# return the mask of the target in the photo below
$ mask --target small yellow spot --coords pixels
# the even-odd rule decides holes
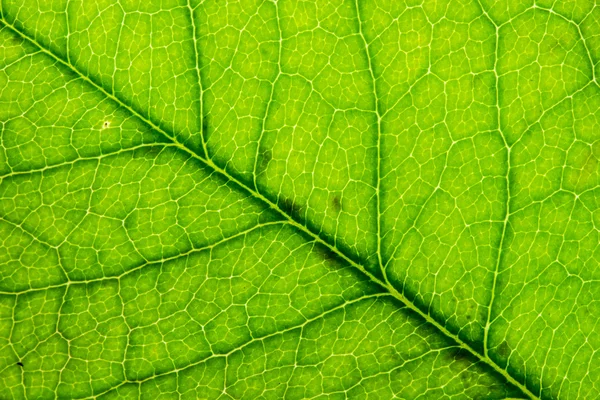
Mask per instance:
[[[103,124],[103,129],[106,129],[110,127],[110,121],[105,121]]]

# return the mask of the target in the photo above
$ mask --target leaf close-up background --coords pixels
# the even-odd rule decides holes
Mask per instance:
[[[140,398],[145,399],[598,399],[600,392],[600,9],[592,0],[231,0],[0,0],[0,399]]]

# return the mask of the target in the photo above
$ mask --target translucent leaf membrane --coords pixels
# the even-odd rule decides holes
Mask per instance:
[[[598,397],[598,293],[600,178],[598,137],[600,101],[598,81],[600,9],[588,1],[326,1],[160,1],[3,0],[0,11],[0,397],[229,398],[593,398]]]
[[[580,35],[579,24],[561,15],[538,9],[525,12],[499,32],[504,33],[500,48],[505,51],[499,61],[501,102],[504,118],[500,121],[512,144],[510,186],[511,199],[506,235],[499,266],[495,302],[491,314],[490,347],[496,360],[507,368],[525,374],[533,387],[547,398],[581,398],[597,396],[598,390],[595,370],[598,341],[596,309],[598,305],[597,293],[598,231],[593,217],[598,213],[598,195],[597,134],[591,133],[598,122],[599,89],[595,83],[586,42]],[[545,32],[538,31],[534,26],[541,26]]]
[[[369,73],[364,43],[359,33],[354,4],[340,1],[322,3],[289,1],[267,2],[231,2],[207,1],[198,6],[197,17],[199,52],[202,66],[208,147],[216,162],[254,186],[288,213],[304,221],[337,246],[366,261],[370,270],[375,271],[376,253],[376,204],[375,197],[377,124],[372,80]]]
[[[3,77],[6,84],[2,100],[6,103],[3,135],[5,155],[0,186],[2,249],[0,328],[2,397],[19,398],[88,397],[98,395],[129,397],[139,390],[152,398],[184,379],[188,396],[210,396],[216,383],[236,397],[279,396],[288,390],[282,379],[289,381],[289,397],[301,398],[333,393],[413,396],[417,392],[433,397],[443,392],[459,398],[480,393],[501,399],[512,390],[498,375],[383,293],[381,289],[333,254],[277,220],[271,211],[168,141],[64,67],[4,27],[0,33],[5,43]],[[27,84],[32,95],[25,100],[10,95]],[[406,387],[405,378],[414,376],[414,382]]]
[[[189,9],[176,0],[156,1],[65,0],[39,1],[35,0],[7,0],[2,3],[4,20],[16,26],[43,46],[77,68],[108,92],[128,99],[128,105],[157,123],[162,128],[175,134],[190,147],[199,150],[202,146],[200,130],[200,90]]]
[[[488,20],[476,2],[463,3],[451,1],[414,7],[404,3],[368,2],[364,8],[365,19],[372,21],[366,33],[372,46],[379,90],[385,112],[382,117],[382,255],[385,268],[392,284],[476,347],[481,349],[489,304],[493,290],[494,273],[502,232],[507,199],[507,150],[498,127],[498,108],[496,102],[495,51],[497,38],[494,25]],[[374,21],[385,21],[384,30]]]
[[[234,398],[238,399],[279,398],[300,399],[327,396],[357,398],[442,398],[504,398],[512,395],[501,382],[490,378],[484,366],[473,362],[462,350],[449,344],[425,325],[413,314],[386,297],[370,297],[350,302],[341,307],[327,311],[315,318],[264,338],[253,340],[226,354],[211,357],[188,368],[138,383],[126,384],[100,398],[106,399],[134,396],[141,398]]]

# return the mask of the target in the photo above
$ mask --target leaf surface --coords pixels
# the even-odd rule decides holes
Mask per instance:
[[[539,2],[480,1],[339,1],[51,0],[1,0],[0,29],[0,398],[428,398],[542,398],[546,399],[595,398],[599,395],[598,275],[600,233],[599,109],[600,11],[591,1]]]

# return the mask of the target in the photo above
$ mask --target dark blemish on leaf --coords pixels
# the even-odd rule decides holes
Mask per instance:
[[[259,51],[262,57],[262,59],[272,59],[276,54],[270,46],[259,46]]]
[[[337,195],[334,195],[332,199],[332,203],[334,210],[338,212],[342,210],[342,206],[341,197]]]
[[[15,36],[10,40],[10,44],[17,46],[22,44],[24,40],[23,39],[23,38],[19,36]]]
[[[467,320],[472,320],[475,314],[477,314],[477,308],[474,303],[469,303],[465,311],[465,315]]]
[[[279,202],[279,205],[284,212],[291,216],[296,217],[300,216],[302,212],[302,207],[295,202],[297,201],[286,198],[285,198]]]
[[[261,158],[262,156],[263,161],[270,162],[272,159],[273,155],[271,150],[267,149],[261,153]]]
[[[258,168],[259,171],[263,171],[267,169],[268,165],[272,159],[273,157],[272,151],[270,149],[266,149],[262,151],[261,151],[259,155],[259,159]]]
[[[289,199],[285,198],[279,202],[280,208],[281,208],[285,211],[290,211],[293,205],[293,201]]]
[[[319,246],[319,254],[321,258],[327,262],[334,262],[338,260],[339,258],[337,254],[335,252],[328,248],[323,246]]]
[[[22,367],[25,365],[21,362],[17,362],[17,366],[18,365]]]
[[[206,116],[205,115],[202,119],[202,132],[205,136],[208,131],[208,117]]]
[[[110,123],[109,121],[105,121],[103,124],[103,129],[106,129],[110,127]]]
[[[507,342],[505,341],[504,341],[498,346],[497,350],[498,354],[503,358],[507,358],[510,354],[511,353],[511,349]]]

